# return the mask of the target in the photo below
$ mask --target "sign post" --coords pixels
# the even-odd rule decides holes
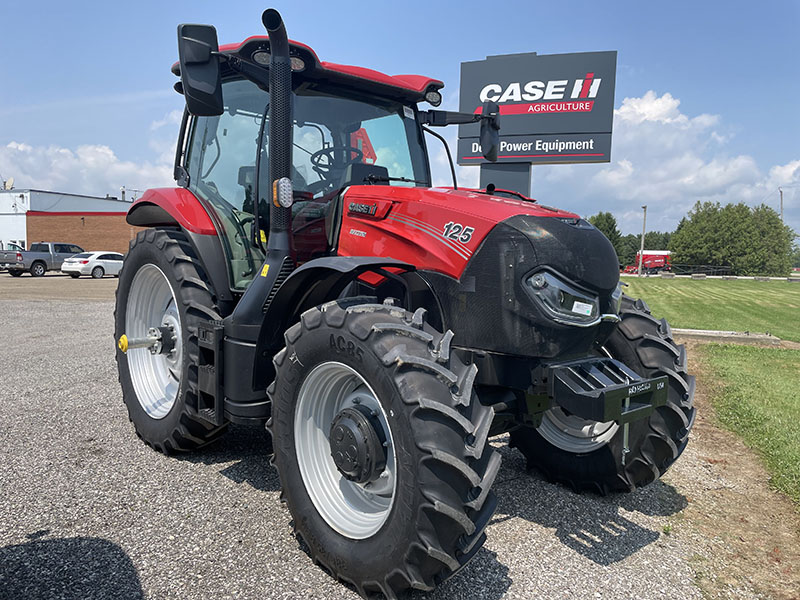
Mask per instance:
[[[481,165],[481,188],[492,182],[499,188],[510,189],[529,196],[531,165],[610,162],[616,64],[616,51],[567,54],[539,55],[533,53],[493,56],[481,61],[465,62],[461,66],[460,112],[477,112],[486,100],[497,102],[500,107],[500,143],[497,163],[490,163],[483,158],[479,141],[479,126],[475,124],[460,125],[457,160],[459,165]]]

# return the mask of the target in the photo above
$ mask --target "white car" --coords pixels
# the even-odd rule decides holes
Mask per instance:
[[[67,274],[76,279],[82,275],[90,275],[94,278],[98,279],[106,275],[118,276],[123,264],[124,255],[114,252],[99,252],[86,252],[77,254],[64,260],[61,269],[62,272]]]

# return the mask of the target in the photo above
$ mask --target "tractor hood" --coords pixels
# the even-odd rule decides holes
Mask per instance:
[[[475,190],[367,185],[351,186],[343,197],[343,218],[337,253],[346,256],[385,256],[416,264],[418,268],[435,271],[459,279],[468,263],[478,251],[490,233],[501,223],[519,230],[531,243],[537,255],[535,264],[557,264],[577,280],[599,289],[616,286],[618,267],[613,249],[601,233],[576,214],[544,206],[534,202],[488,194]]]

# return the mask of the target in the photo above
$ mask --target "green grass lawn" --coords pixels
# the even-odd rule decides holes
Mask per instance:
[[[645,278],[623,277],[622,281],[628,283],[625,293],[635,298],[640,297],[647,302],[655,316],[666,318],[672,326],[683,328],[746,331],[762,333],[768,332],[783,339],[800,342],[800,284],[783,281],[723,280],[662,279],[657,277]]]
[[[777,489],[785,493],[800,506],[800,350],[795,350],[732,345],[707,344],[699,347],[712,374],[719,384],[719,389],[712,389],[712,401],[723,425],[742,437],[746,444],[754,449],[763,457],[772,476],[770,483]]]

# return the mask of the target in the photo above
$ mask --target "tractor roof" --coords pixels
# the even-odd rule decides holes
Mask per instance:
[[[364,90],[383,96],[405,101],[416,102],[423,101],[427,92],[441,89],[445,85],[441,81],[424,76],[407,74],[391,76],[378,71],[366,68],[320,61],[313,49],[304,44],[290,40],[290,56],[301,58],[305,66],[301,71],[295,71],[295,75],[309,80],[318,81]],[[235,56],[252,64],[260,64],[253,56],[261,52],[269,52],[269,36],[252,36],[237,44],[220,45],[219,50],[228,55]],[[172,65],[172,72],[176,75],[180,75],[179,63]],[[227,70],[223,64],[223,77]]]

